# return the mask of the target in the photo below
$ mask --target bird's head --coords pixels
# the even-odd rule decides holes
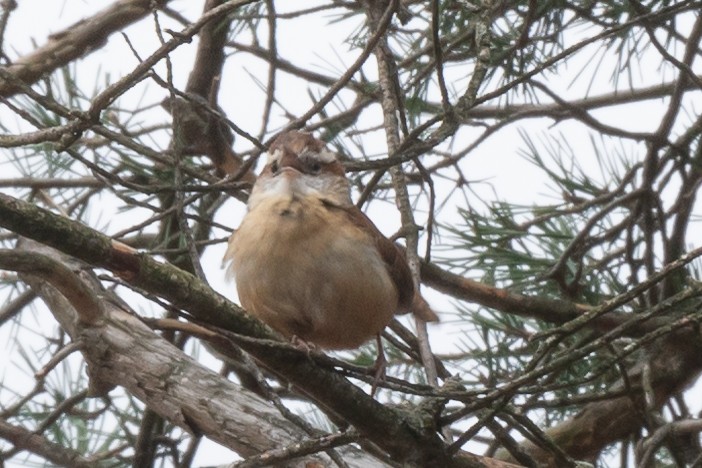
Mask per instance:
[[[249,202],[249,209],[253,208],[262,198],[277,195],[288,195],[302,197],[316,197],[341,206],[351,206],[349,182],[345,175],[344,169],[335,153],[327,149],[325,143],[304,132],[292,131],[280,135],[271,145],[268,152],[266,164],[255,184]]]

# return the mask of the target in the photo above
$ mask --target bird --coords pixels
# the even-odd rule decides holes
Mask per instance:
[[[426,321],[438,321],[437,316],[415,289],[410,269],[401,248],[384,236],[371,220],[352,202],[349,181],[337,154],[329,150],[324,142],[303,131],[288,131],[278,136],[268,148],[266,164],[252,188],[243,220],[230,238],[224,258],[228,277],[234,280],[243,309],[286,337],[329,350],[354,349],[376,336],[380,345],[380,334],[396,314],[412,312]]]

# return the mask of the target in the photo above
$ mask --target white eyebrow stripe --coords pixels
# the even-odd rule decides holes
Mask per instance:
[[[326,149],[322,149],[318,154],[318,159],[322,162],[327,163],[331,163],[336,161],[337,160],[336,155],[335,153],[331,152]]]
[[[282,155],[282,151],[281,149],[277,149],[273,152],[268,152],[267,155],[267,159],[266,164],[269,164],[275,161],[279,161],[279,160]]]

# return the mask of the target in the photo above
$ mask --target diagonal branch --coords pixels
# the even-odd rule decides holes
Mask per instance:
[[[191,275],[170,265],[159,263],[149,256],[141,254],[83,225],[4,194],[0,194],[0,225],[17,233],[58,249],[91,265],[111,270],[132,285],[168,300],[175,307],[180,308],[201,320],[226,330],[236,331],[236,343],[262,363],[303,390],[322,406],[331,409],[357,428],[362,436],[367,437],[390,454],[395,459],[417,464],[436,463],[445,466],[451,466],[446,454],[444,445],[432,427],[417,419],[417,415],[382,405],[336,373],[316,366],[303,351],[278,342],[277,336],[268,328]]]
[[[20,58],[3,69],[28,84],[36,82],[43,76],[50,73],[74,60],[92,52],[103,46],[111,34],[147,16],[155,5],[160,7],[170,0],[119,0],[106,9],[102,10],[91,17],[83,19],[62,31],[52,34],[49,38],[48,42],[30,54]],[[0,96],[8,97],[19,92],[19,88],[5,78],[0,78]]]
[[[51,441],[45,437],[17,425],[13,425],[0,418],[0,437],[8,441],[18,448],[34,453],[59,466],[68,466],[76,468],[90,468],[95,466],[95,463],[83,457],[81,453]]]
[[[89,366],[91,388],[101,393],[118,385],[123,386],[159,415],[195,434],[205,435],[244,456],[250,456],[291,444],[299,444],[307,439],[308,435],[294,424],[281,416],[276,409],[258,396],[199,364],[179,349],[149,328],[121,305],[110,300],[110,292],[104,290],[90,272],[83,271],[75,272],[65,264],[68,257],[44,246],[30,246],[32,251],[0,250],[0,267],[23,272],[22,278],[39,294],[73,340],[81,344],[81,350]],[[352,466],[378,465],[377,460],[352,447],[345,447],[345,456],[356,461]],[[81,318],[94,307],[100,307],[100,323],[87,323]],[[75,293],[86,291],[94,298],[100,298],[100,305],[87,304]],[[0,434],[14,441],[12,432],[0,425]],[[50,460],[59,460],[46,455],[33,445],[27,445]],[[263,431],[250,431],[252,426],[265,427]],[[295,454],[299,456],[314,454],[313,450]],[[56,452],[60,454],[68,451],[64,449]]]

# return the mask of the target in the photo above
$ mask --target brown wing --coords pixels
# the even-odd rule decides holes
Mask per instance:
[[[353,206],[340,206],[329,200],[321,200],[329,208],[337,209],[344,213],[352,223],[372,236],[379,253],[386,265],[389,274],[395,285],[398,292],[398,309],[396,313],[401,314],[407,313],[411,310],[415,294],[411,272],[403,254],[399,248],[382,234],[374,224],[364,213]]]
[[[353,206],[340,206],[329,200],[321,200],[325,205],[342,211],[352,223],[371,235],[392,279],[396,286],[399,297],[397,314],[403,314],[411,311],[417,316],[426,322],[438,322],[439,318],[419,292],[415,290],[411,272],[405,258],[404,251],[397,245],[385,237],[364,213]]]

